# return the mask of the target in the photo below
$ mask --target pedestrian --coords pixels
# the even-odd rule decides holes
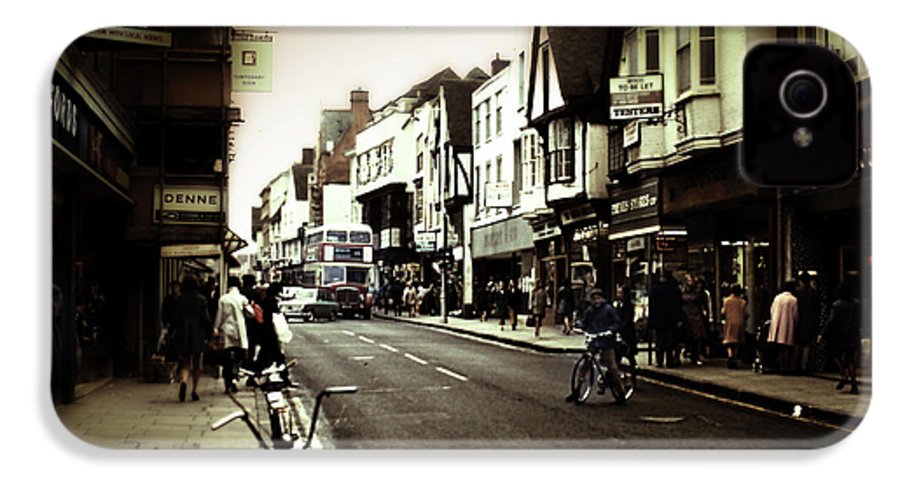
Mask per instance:
[[[795,343],[793,357],[793,367],[795,371],[804,372],[808,369],[808,361],[811,349],[814,342],[819,325],[820,313],[820,301],[818,292],[812,284],[811,274],[805,271],[798,276],[799,285],[797,292],[798,318],[795,333]]]
[[[832,305],[830,314],[822,329],[822,333],[817,336],[817,344],[825,343],[827,351],[834,360],[842,377],[835,387],[836,390],[841,390],[849,383],[851,387],[850,394],[859,394],[859,388],[856,373],[857,358],[861,350],[861,325],[857,302],[853,300],[851,288],[846,282],[841,282],[838,287],[836,295],[837,299]]]
[[[656,347],[656,366],[672,368],[680,366],[680,361],[675,351],[675,343],[676,333],[683,323],[684,313],[681,306],[682,300],[681,293],[671,272],[666,271],[661,276],[658,282],[652,286],[649,295],[649,327],[653,330]]]
[[[517,326],[519,309],[521,309],[521,291],[514,279],[509,279],[507,290],[507,308],[511,324],[511,328],[514,332]]]
[[[686,350],[690,356],[690,360],[697,366],[702,366],[704,357],[703,352],[703,347],[707,338],[706,331],[706,323],[704,313],[704,300],[700,292],[697,284],[690,275],[686,275],[684,279],[684,286],[682,296],[682,308],[684,312],[686,323],[684,332],[687,349]]]
[[[558,290],[558,302],[557,315],[562,321],[563,325],[563,329],[562,333],[565,335],[570,335],[572,331],[571,327],[572,315],[574,308],[574,297],[572,289],[567,279],[563,279]]]
[[[726,350],[727,356],[727,368],[732,369],[737,368],[737,354],[740,346],[744,344],[745,323],[747,316],[747,301],[741,297],[742,289],[739,284],[733,284],[730,288],[730,295],[723,302],[721,313],[724,318],[722,331],[723,335],[722,343]]]
[[[393,280],[391,288],[391,299],[394,309],[394,315],[398,317],[402,315],[402,311],[404,306],[403,294],[404,288],[402,284],[399,280]]]
[[[282,351],[273,320],[273,315],[281,312],[277,302],[282,289],[281,284],[277,282],[273,282],[265,290],[260,303],[263,315],[263,321],[259,327],[259,350],[256,358],[254,361],[254,371],[259,372],[267,368],[273,364],[283,364],[285,361],[285,357]]]
[[[226,392],[237,392],[236,380],[246,352],[249,347],[244,311],[249,302],[240,292],[240,280],[236,277],[229,277],[227,281],[228,292],[219,298],[217,314],[212,333],[214,337],[221,336],[222,342],[222,347],[225,351],[223,361],[223,375]]]
[[[509,316],[508,306],[509,300],[507,293],[507,287],[501,280],[498,284],[498,287],[495,291],[494,296],[495,314],[499,321],[500,329],[501,331],[505,329],[506,320]]]
[[[178,370],[180,382],[178,398],[182,403],[185,399],[188,379],[192,379],[191,399],[195,401],[200,400],[196,392],[202,369],[202,354],[206,348],[211,329],[209,314],[206,298],[201,294],[199,282],[193,274],[187,274],[182,281],[181,288],[181,295],[178,299],[178,316],[174,328],[175,335],[173,339],[175,353],[178,360]]]
[[[539,337],[544,318],[549,304],[549,300],[547,291],[542,280],[538,279],[535,283],[531,293],[531,314],[535,330],[534,333],[535,337]]]
[[[487,286],[481,283],[476,278],[474,282],[475,286],[475,303],[476,315],[479,319],[480,322],[486,322],[488,301],[487,296]]]
[[[409,317],[414,317],[416,309],[416,305],[417,293],[413,283],[409,280],[403,294],[404,302]]]
[[[634,320],[635,314],[635,310],[630,287],[626,285],[618,288],[616,294],[616,300],[614,306],[622,322],[622,329],[621,333],[624,341],[628,346],[628,358],[632,366],[636,366],[637,338],[636,329]]]
[[[767,341],[777,349],[778,369],[783,372],[787,372],[790,367],[790,354],[795,341],[795,334],[798,315],[798,305],[796,295],[796,284],[792,279],[784,283],[781,293],[776,296],[770,308],[771,318]]]

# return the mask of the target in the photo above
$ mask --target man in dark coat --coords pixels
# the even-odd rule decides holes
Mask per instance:
[[[651,288],[649,296],[649,327],[655,331],[656,343],[656,367],[662,367],[664,361],[666,367],[678,367],[680,363],[675,352],[675,338],[678,327],[683,321],[684,314],[682,308],[682,295],[671,273],[667,271],[663,275],[661,280]]]
[[[617,312],[606,300],[605,292],[598,288],[594,288],[588,293],[592,304],[585,309],[583,327],[585,333],[599,335],[591,343],[590,349],[596,349],[601,353],[601,357],[609,368],[610,378],[614,385],[610,387],[620,393],[624,391],[618,367],[618,361],[616,353],[617,342],[616,335],[622,332],[623,324]],[[574,391],[566,399],[567,403],[575,400],[577,395]]]
[[[805,372],[808,366],[808,360],[812,344],[813,344],[819,327],[820,311],[820,302],[817,290],[812,286],[810,273],[802,272],[798,278],[800,285],[797,291],[798,313],[798,319],[795,331],[795,338],[793,362],[794,371]]]

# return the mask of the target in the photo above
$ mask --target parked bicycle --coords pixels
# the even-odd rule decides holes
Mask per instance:
[[[571,395],[575,404],[583,404],[590,396],[596,385],[598,395],[603,395],[608,387],[617,403],[623,404],[633,396],[636,384],[636,370],[627,357],[629,346],[623,342],[619,333],[598,333],[585,333],[586,349],[574,366],[571,379]],[[617,346],[615,355],[618,360],[618,368],[622,389],[620,390],[612,378],[612,373],[606,362],[601,356],[602,352],[596,341],[602,337],[615,336]]]
[[[244,422],[263,449],[291,449],[300,437],[301,428],[298,414],[294,403],[296,388],[289,378],[288,373],[289,369],[296,364],[296,360],[292,360],[285,364],[275,364],[259,372],[241,369],[239,376],[251,378],[255,385],[254,395],[256,416],[252,416],[249,410],[234,396],[229,394],[240,409],[212,423],[211,429],[215,431],[239,419]],[[303,449],[309,448],[313,437],[320,407],[324,398],[332,394],[354,393],[359,389],[355,386],[328,387],[317,396],[314,412]],[[269,445],[265,440],[261,430],[260,416],[263,412],[259,405],[260,396],[265,399],[265,411],[269,427]]]

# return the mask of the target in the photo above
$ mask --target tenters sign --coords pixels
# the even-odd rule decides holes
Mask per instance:
[[[624,120],[662,117],[664,113],[663,106],[663,77],[659,74],[651,75],[624,77],[610,79],[610,120]]]

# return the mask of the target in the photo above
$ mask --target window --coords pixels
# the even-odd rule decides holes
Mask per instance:
[[[551,177],[551,182],[570,181],[574,179],[574,160],[573,137],[572,118],[556,119],[550,123],[549,142],[549,146]]]
[[[369,232],[363,231],[350,231],[350,242],[352,243],[367,244],[371,243],[371,236]]]
[[[524,108],[526,97],[525,80],[526,72],[526,68],[525,63],[526,59],[524,51],[520,52],[518,57],[519,69],[518,68],[519,75],[518,82],[519,106]]]
[[[625,167],[624,133],[622,127],[610,127],[608,137],[608,144],[609,172],[614,173],[622,171]]]
[[[422,222],[424,214],[424,195],[423,184],[421,179],[415,182],[415,217],[414,221],[418,223]]]
[[[496,135],[500,135],[502,131],[502,117],[501,112],[502,106],[501,97],[503,92],[502,90],[496,94],[496,101],[495,99],[496,107]]]
[[[521,139],[515,139],[514,146],[513,169],[514,167],[512,190],[512,200],[513,206],[518,205],[520,200],[520,193],[522,186],[523,163],[521,162],[522,150]]]
[[[327,285],[335,283],[341,283],[345,281],[345,268],[341,266],[323,266],[323,284]]]
[[[475,145],[479,145],[480,143],[481,126],[480,111],[480,106],[477,106],[473,111],[473,116],[475,124],[474,127],[474,140]]]
[[[481,203],[481,191],[482,187],[480,181],[480,166],[476,166],[474,174],[474,202],[476,213],[480,213],[482,209]]]
[[[486,142],[490,141],[491,135],[491,112],[490,97],[484,102],[485,110],[485,140]]]
[[[677,75],[677,92],[680,94],[690,89],[691,85],[691,58],[690,31],[690,27],[677,27],[676,32],[676,53]]]
[[[804,33],[804,37],[805,43],[810,44],[817,44],[817,37],[816,33],[817,31],[816,27],[804,27],[803,29]]]
[[[542,90],[543,112],[549,111],[549,46],[544,46],[541,50],[542,72]]]
[[[645,31],[645,73],[658,73],[660,69],[659,60],[659,30],[655,29]]]
[[[326,242],[347,242],[347,231],[327,231],[326,238]]]
[[[417,139],[417,146],[416,169],[416,173],[420,173],[423,168],[424,157],[423,150],[424,150],[423,145],[423,138],[420,134]]]
[[[627,56],[626,60],[628,68],[628,75],[633,76],[638,75],[638,47],[637,36],[634,30],[626,35],[624,40],[626,55]]]
[[[776,27],[776,41],[779,43],[792,43],[796,42],[797,38],[797,31],[796,27]]]
[[[699,27],[699,34],[700,56],[700,76],[699,80],[701,85],[706,85],[715,84],[716,80],[715,39],[716,27]]]
[[[352,283],[366,285],[368,284],[368,276],[369,270],[366,268],[351,267],[347,267],[347,282]]]
[[[503,180],[503,172],[502,167],[503,159],[502,155],[501,155],[496,158],[496,181],[498,182]]]
[[[307,245],[313,245],[321,243],[323,238],[323,233],[321,232],[316,232],[318,233],[314,233],[307,236]]]

